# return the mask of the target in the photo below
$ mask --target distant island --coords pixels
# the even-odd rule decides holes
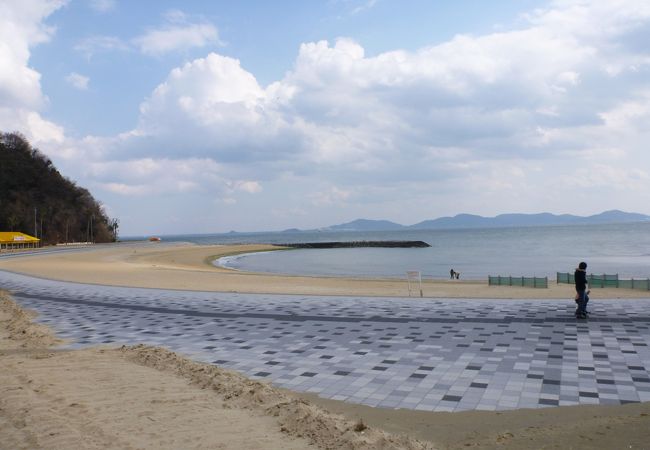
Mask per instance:
[[[319,231],[385,231],[406,230],[488,228],[534,226],[570,225],[649,222],[650,216],[644,214],[625,212],[617,210],[610,210],[599,214],[588,216],[579,216],[567,214],[556,215],[549,213],[527,214],[503,214],[492,217],[484,217],[479,215],[461,214],[451,217],[444,217],[420,222],[413,225],[404,225],[386,220],[380,220],[358,219],[344,224],[334,225],[319,229]]]

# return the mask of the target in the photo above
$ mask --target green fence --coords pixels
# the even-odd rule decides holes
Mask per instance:
[[[603,288],[607,287],[622,288],[645,290],[650,290],[650,278],[642,279],[620,279],[618,274],[606,274],[598,275],[590,274],[586,277],[590,288]],[[557,283],[575,284],[574,274],[557,272]]]
[[[633,278],[629,280],[619,280],[619,287],[624,288],[644,290],[650,290],[650,278],[642,279],[635,279]]]
[[[518,286],[538,288],[548,288],[548,277],[529,277],[497,276],[488,276],[488,285],[503,286],[503,285],[510,286]]]
[[[575,283],[575,279],[573,274],[569,273],[565,273],[557,272],[556,274],[556,278],[557,284],[573,284]]]

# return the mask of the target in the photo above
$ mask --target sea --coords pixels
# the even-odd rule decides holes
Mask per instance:
[[[299,249],[246,254],[223,258],[214,263],[236,270],[280,274],[342,277],[340,276],[403,278],[407,271],[419,271],[424,279],[449,279],[451,269],[460,273],[460,279],[483,280],[489,275],[543,277],[555,280],[556,272],[573,272],[580,261],[588,262],[587,272],[595,274],[618,274],[620,278],[650,278],[650,221],[638,223],[468,229],[376,231],[306,231],[160,236],[164,242],[190,242],[201,245],[214,244],[267,243],[272,244],[339,241],[419,240],[429,243],[429,248],[367,248]]]

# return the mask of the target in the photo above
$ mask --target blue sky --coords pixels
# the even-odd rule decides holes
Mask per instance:
[[[650,214],[650,157],[646,150],[650,119],[650,4],[629,0],[602,2],[579,0],[535,1],[416,1],[362,0],[209,2],[205,1],[29,0],[0,3],[0,131],[21,131],[69,177],[90,190],[121,223],[123,234],[192,233],[316,228],[359,218],[387,219],[406,224],[463,212],[492,215],[508,212],[542,212],[591,214],[615,208]]]

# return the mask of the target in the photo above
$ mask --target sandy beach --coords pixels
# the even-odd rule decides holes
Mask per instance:
[[[409,293],[407,279],[334,278],[248,273],[239,272],[213,266],[212,261],[222,256],[259,251],[278,250],[276,246],[262,245],[197,246],[189,244],[167,245],[151,243],[129,246],[103,246],[92,251],[53,253],[4,260],[0,259],[0,269],[60,280],[85,283],[152,288],[251,293],[280,293],[287,294],[407,297]],[[569,299],[574,295],[573,286],[549,281],[549,289],[539,289],[504,286],[488,286],[486,281],[444,280],[425,280],[422,284],[423,296],[435,298],[487,298],[510,299],[532,298]],[[592,290],[592,298],[647,298],[647,292],[627,289],[605,288]]]
[[[4,293],[0,307],[0,449],[33,448],[291,448],[520,448],[650,448],[650,403],[611,406],[577,406],[495,412],[477,411],[447,413],[384,409],[351,404],[281,390],[214,366],[197,363],[164,349],[145,346],[62,350],[56,346],[61,343],[46,327],[32,323],[34,315],[19,308]],[[111,285],[221,291],[335,295],[408,296],[406,281],[302,277],[239,273],[212,266],[209,262],[220,255],[263,250],[269,246],[171,246],[144,244],[133,246],[109,246],[90,251],[42,255],[0,260],[1,269],[61,280]],[[422,283],[425,297],[478,298],[570,298],[572,286],[551,284],[549,289],[488,287],[486,282],[440,281]],[[597,289],[592,297],[627,298],[648,296],[637,290]]]

